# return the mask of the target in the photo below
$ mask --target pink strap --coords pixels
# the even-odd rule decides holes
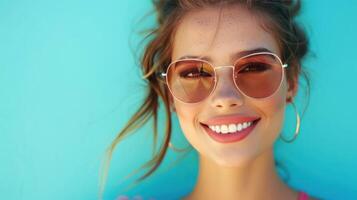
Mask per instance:
[[[305,193],[301,191],[302,192],[299,192],[298,200],[308,200],[309,198],[309,196]]]

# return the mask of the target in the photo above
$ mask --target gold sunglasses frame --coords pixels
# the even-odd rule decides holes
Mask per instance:
[[[169,64],[166,70],[166,73],[159,73],[159,76],[164,77],[165,77],[165,82],[171,94],[179,101],[186,104],[193,104],[201,102],[208,98],[215,90],[217,85],[218,79],[217,75],[216,70],[229,67],[230,68],[232,68],[232,78],[234,82],[236,89],[242,94],[246,97],[250,98],[255,99],[263,100],[272,96],[279,90],[283,81],[285,77],[285,71],[284,69],[288,67],[288,63],[283,63],[279,56],[274,53],[270,52],[255,52],[257,53],[252,53],[241,57],[236,60],[233,65],[220,66],[216,66],[208,61],[197,58],[189,58],[179,59],[174,61]],[[254,56],[257,55],[271,55],[275,57],[279,62],[281,67],[282,67],[281,79],[279,85],[275,91],[270,95],[266,97],[258,98],[252,97],[246,94],[241,90],[236,82],[234,75],[234,71],[236,63],[237,63],[241,60],[248,57]],[[183,61],[188,61],[186,60],[193,61],[199,61],[204,62],[208,64],[213,67],[214,73],[214,85],[209,94],[203,99],[199,101],[190,103],[188,102],[183,101],[174,95],[168,84],[168,78],[167,74],[171,66],[173,66],[175,63]]]

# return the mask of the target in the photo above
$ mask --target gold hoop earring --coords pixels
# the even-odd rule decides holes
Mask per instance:
[[[180,149],[180,148],[175,147],[171,142],[170,140],[168,147],[177,152],[185,152],[189,150],[190,146],[189,146],[185,148]]]
[[[291,101],[291,105],[292,105],[295,111],[296,115],[296,127],[294,135],[292,139],[288,140],[283,137],[282,136],[280,133],[280,137],[284,142],[288,143],[292,143],[297,137],[299,133],[300,127],[300,116],[298,112],[298,110],[296,106],[293,102],[294,101]]]

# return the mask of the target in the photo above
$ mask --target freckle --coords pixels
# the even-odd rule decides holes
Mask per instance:
[[[222,18],[228,25],[232,25],[235,20],[233,14],[231,13],[227,13],[229,14],[223,14],[223,17]]]
[[[200,25],[206,26],[210,24],[211,20],[210,18],[206,19],[200,18],[195,18],[194,21],[194,23],[196,23]]]
[[[201,21],[203,20],[196,20],[196,23],[200,24],[201,26],[203,22]]]

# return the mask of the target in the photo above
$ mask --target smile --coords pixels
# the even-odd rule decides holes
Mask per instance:
[[[252,122],[245,122],[243,123],[234,124],[224,125],[210,125],[209,128],[217,133],[226,134],[233,133],[239,131],[241,131],[251,126],[252,124]]]
[[[260,117],[245,117],[236,115],[236,116],[221,117],[213,118],[204,122],[205,123],[200,123],[203,128],[208,135],[214,140],[221,143],[229,143],[236,142],[242,140],[248,136],[254,129],[260,120]]]

